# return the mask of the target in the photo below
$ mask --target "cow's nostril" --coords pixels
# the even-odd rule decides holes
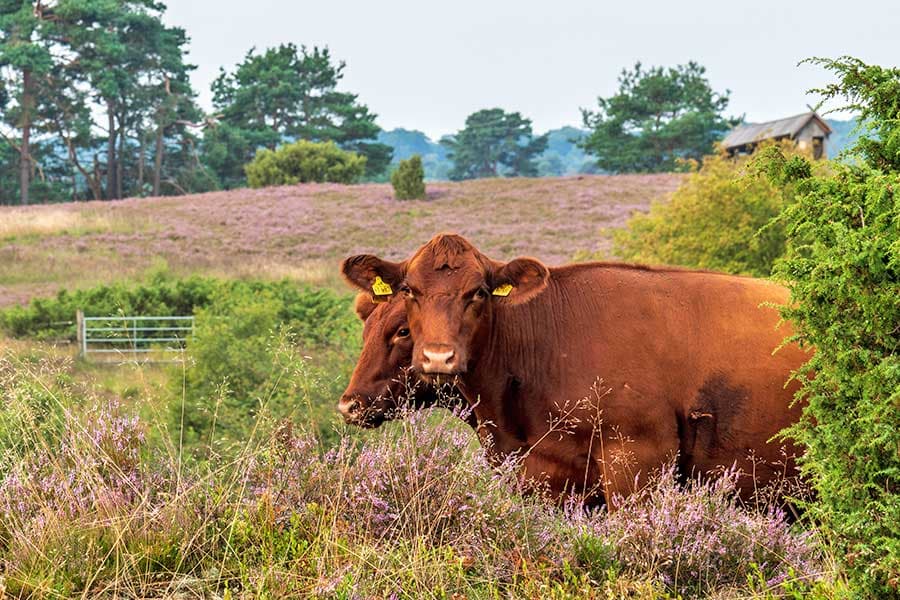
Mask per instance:
[[[349,412],[353,412],[356,411],[359,407],[359,402],[354,400],[349,404],[348,409]]]

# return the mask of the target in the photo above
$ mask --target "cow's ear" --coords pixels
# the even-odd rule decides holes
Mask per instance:
[[[385,299],[396,292],[404,276],[405,263],[397,263],[386,261],[371,255],[355,255],[344,260],[341,267],[342,274],[347,282],[362,291],[370,293],[377,299]]]
[[[365,322],[378,305],[373,299],[372,294],[370,293],[360,292],[355,299],[354,309],[358,317],[364,322]]]
[[[492,279],[493,290],[492,294],[495,300],[501,302],[509,304],[519,304],[527,302],[542,292],[547,286],[549,279],[549,269],[538,260],[530,258],[518,258],[508,263],[500,265],[495,269]]]

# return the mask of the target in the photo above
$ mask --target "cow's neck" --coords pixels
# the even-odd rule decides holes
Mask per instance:
[[[561,311],[558,303],[563,295],[558,283],[551,278],[548,288],[530,303],[517,307],[497,307],[488,340],[471,372],[463,376],[460,386],[467,400],[473,405],[482,438],[487,433],[491,434],[495,448],[502,453],[508,453],[528,446],[550,416],[555,398],[551,392],[562,384],[566,357],[550,342],[562,338]]]

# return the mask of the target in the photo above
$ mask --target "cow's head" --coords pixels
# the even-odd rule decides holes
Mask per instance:
[[[546,289],[550,271],[541,263],[532,258],[519,258],[507,263],[492,261],[459,235],[443,234],[437,236],[417,251],[411,259],[402,263],[385,261],[369,255],[351,257],[344,262],[343,272],[348,281],[361,288],[387,294],[401,294],[404,298],[410,329],[414,340],[413,363],[416,370],[430,379],[438,375],[457,375],[465,373],[478,358],[479,350],[486,343],[497,306],[525,303]]]
[[[403,299],[395,295],[380,303],[373,302],[372,293],[362,293],[357,296],[355,306],[357,314],[364,322],[362,351],[347,388],[339,401],[338,408],[346,422],[365,427],[377,427],[394,415],[401,399],[417,406],[433,405],[437,399],[432,387],[424,385],[411,375],[413,347]]]

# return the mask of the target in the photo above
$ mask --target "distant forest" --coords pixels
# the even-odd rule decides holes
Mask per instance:
[[[577,144],[590,133],[586,130],[569,126],[547,131],[548,143],[546,150],[538,156],[537,164],[539,177],[564,176],[582,174],[594,174],[601,173],[596,164],[596,160],[582,150]],[[447,180],[453,165],[446,147],[440,144],[440,140],[432,140],[421,131],[396,128],[392,130],[379,132],[377,141],[393,148],[392,166],[416,154],[422,156],[426,179],[431,180]],[[835,158],[859,136],[853,132],[857,124],[854,119],[844,120],[825,120],[833,130],[826,147],[828,158]]]
[[[583,121],[536,136],[530,116],[489,105],[468,115],[461,127],[436,141],[415,130],[382,131],[376,112],[356,93],[344,87],[345,62],[334,56],[329,48],[288,43],[269,48],[250,48],[236,65],[224,65],[211,85],[212,110],[199,106],[188,55],[189,32],[165,23],[165,5],[147,0],[57,0],[52,3],[30,0],[0,1],[0,204],[22,204],[188,194],[250,186],[248,170],[253,162],[258,186],[291,182],[337,180],[329,161],[351,165],[339,181],[387,182],[399,161],[420,154],[427,180],[557,176],[585,173],[654,173],[677,171],[682,158],[702,159],[741,118],[727,115],[731,92],[714,90],[702,65],[646,66],[639,62],[622,70],[615,93],[579,110]],[[846,146],[853,123],[832,121],[835,133],[828,147],[832,156]]]

